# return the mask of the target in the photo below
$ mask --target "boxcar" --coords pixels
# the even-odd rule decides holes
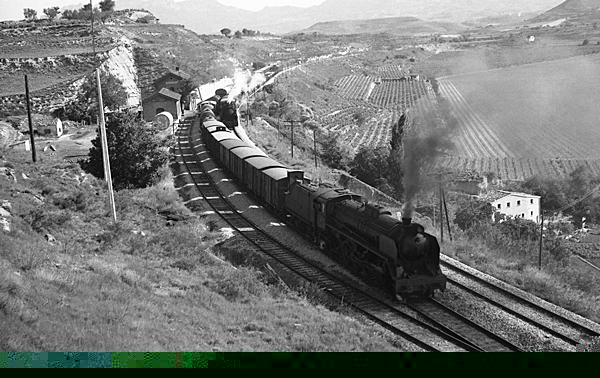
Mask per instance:
[[[231,152],[239,148],[248,147],[248,144],[238,139],[229,139],[221,141],[221,145],[219,159],[222,165],[226,167],[228,171],[233,172],[233,165],[231,161]]]
[[[244,165],[243,163],[245,159],[253,157],[266,157],[266,154],[258,149],[253,147],[241,147],[230,150],[230,163],[233,175],[237,178],[239,182],[243,182],[244,172]]]
[[[252,192],[262,199],[265,199],[261,194],[261,178],[263,170],[271,168],[284,168],[284,166],[276,161],[270,158],[262,156],[257,157],[252,157],[248,158],[243,161],[243,175],[244,173],[243,181]]]
[[[221,156],[221,148],[222,148],[221,144],[224,140],[233,139],[238,139],[232,132],[228,131],[215,131],[208,134],[207,143],[208,148],[217,158]]]
[[[303,177],[303,171],[291,170],[284,168],[277,167],[275,168],[268,168],[262,171],[261,180],[261,194],[263,199],[275,209],[281,211],[284,206],[284,194],[288,187],[290,180],[298,180],[302,181]]]

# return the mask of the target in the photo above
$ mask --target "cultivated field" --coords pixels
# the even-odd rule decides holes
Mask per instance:
[[[439,78],[440,93],[451,102],[459,122],[460,133],[455,140],[456,156],[442,164],[450,166],[460,166],[482,172],[493,171],[506,179],[522,179],[535,174],[563,176],[581,164],[587,165],[596,173],[600,173],[600,90],[597,84],[600,80],[600,55],[589,55],[510,68],[484,71]]]

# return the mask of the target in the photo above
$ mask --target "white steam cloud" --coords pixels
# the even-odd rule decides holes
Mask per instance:
[[[233,101],[238,96],[243,93],[247,93],[257,88],[265,82],[266,80],[265,76],[261,73],[257,73],[251,74],[250,71],[246,71],[236,70],[234,77],[234,82],[233,86],[229,92],[229,102]]]

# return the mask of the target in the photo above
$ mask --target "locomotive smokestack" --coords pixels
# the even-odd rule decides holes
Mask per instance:
[[[408,201],[403,204],[401,211],[402,213],[402,223],[405,225],[410,225],[411,223],[412,216],[415,209],[415,207],[412,201]]]

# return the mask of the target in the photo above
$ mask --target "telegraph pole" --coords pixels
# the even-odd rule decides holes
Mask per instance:
[[[542,203],[542,197],[540,197],[540,215],[541,219],[540,226],[540,237],[539,250],[538,269],[541,270],[542,262],[542,252],[543,232],[543,226],[544,220],[543,216]]]
[[[92,43],[93,53],[94,59],[94,63],[96,63],[96,57],[95,44],[94,25],[94,17],[92,0],[90,0],[91,21],[91,25]]]
[[[116,212],[113,189],[109,157],[106,131],[105,124],[104,110],[99,69],[97,67],[96,72],[96,77],[98,89],[98,97],[100,120],[99,125],[101,137],[102,152],[104,169],[105,179],[107,181],[109,194],[109,203],[114,223],[117,222]]]
[[[291,156],[293,159],[294,155],[294,120],[291,120]]]
[[[447,207],[445,196],[445,193],[442,187],[442,197],[444,208],[447,226],[448,230],[448,234],[450,239],[450,241],[452,241],[452,237],[450,227],[449,217]]]
[[[439,202],[440,228],[441,241],[443,242],[443,219],[442,198],[442,174],[440,173],[438,174],[439,190]]]
[[[316,168],[318,168],[317,163],[317,153],[316,136],[316,129],[317,128],[313,129],[313,138],[314,148],[313,146],[314,151],[315,167]]]
[[[27,107],[28,119],[29,125],[30,139],[32,154],[32,159],[35,164],[36,161],[36,154],[34,136],[33,126],[32,121],[30,105],[30,98],[29,93],[28,78],[26,74],[25,75],[25,83],[26,97]]]

